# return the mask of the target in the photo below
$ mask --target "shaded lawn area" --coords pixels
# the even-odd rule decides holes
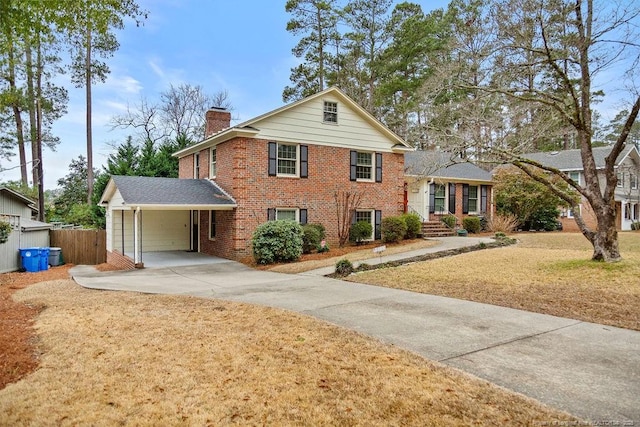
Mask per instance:
[[[270,308],[190,297],[87,290],[67,279],[37,283],[15,293],[14,298],[22,303],[42,308],[34,324],[41,356],[38,370],[0,391],[0,425],[419,425],[532,425],[578,423],[575,419],[522,396],[409,353],[354,333],[305,316]]]
[[[519,240],[518,245],[470,253],[397,267],[365,272],[349,276],[346,280],[474,301],[631,329],[640,330],[640,232],[619,233],[623,262],[611,264],[591,262],[592,247],[580,233],[523,233],[512,236]]]

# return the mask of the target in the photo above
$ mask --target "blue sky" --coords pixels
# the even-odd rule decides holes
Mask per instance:
[[[139,4],[150,13],[143,26],[137,27],[131,22],[118,35],[120,50],[107,61],[112,71],[106,82],[95,85],[93,91],[93,115],[94,167],[99,168],[105,162],[114,144],[122,143],[130,132],[120,130],[110,131],[109,121],[114,116],[124,112],[128,104],[135,105],[143,97],[153,102],[171,84],[188,83],[192,85],[201,85],[208,94],[227,89],[234,111],[234,116],[243,121],[282,106],[282,91],[289,82],[290,68],[299,62],[290,52],[299,39],[286,31],[286,23],[292,17],[285,12],[285,1],[261,0],[139,0]],[[59,76],[58,82],[69,90],[69,112],[54,125],[54,132],[62,141],[55,153],[45,148],[43,155],[45,175],[45,189],[57,188],[57,180],[67,174],[69,163],[79,155],[86,155],[84,89],[74,89],[67,76]],[[2,162],[2,168],[14,168],[1,173],[0,180],[19,180],[18,162]],[[448,0],[415,0],[426,12],[447,6]]]
[[[227,89],[234,111],[234,116],[243,121],[282,106],[282,91],[289,82],[290,68],[299,62],[290,52],[299,39],[286,31],[286,23],[291,17],[285,10],[285,1],[261,0],[138,0],[139,4],[150,13],[143,26],[137,27],[131,22],[119,33],[120,50],[107,61],[112,71],[106,82],[95,85],[93,89],[93,116],[94,166],[99,169],[112,150],[111,145],[122,143],[130,132],[119,130],[110,131],[109,121],[113,116],[124,112],[128,104],[134,105],[143,97],[153,101],[172,84],[188,83],[192,85],[201,85],[208,94]],[[58,81],[68,89],[70,99],[67,114],[54,125],[54,132],[62,141],[55,152],[44,148],[45,189],[55,189],[57,180],[67,174],[69,163],[79,155],[86,155],[84,89],[75,89],[69,82],[69,75],[59,77]],[[15,168],[2,172],[0,180],[19,180],[18,162],[3,162],[2,168]],[[443,0],[417,1],[427,11],[446,6],[448,1]]]

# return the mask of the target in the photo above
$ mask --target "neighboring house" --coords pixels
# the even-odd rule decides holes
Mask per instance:
[[[51,224],[44,223],[33,219],[38,211],[34,201],[13,190],[4,187],[0,187],[0,220],[5,221],[10,223],[13,229],[6,243],[0,243],[0,273],[19,270],[21,266],[19,248],[41,247],[49,247],[49,231],[52,227]]]
[[[237,260],[251,254],[251,237],[257,226],[269,220],[290,219],[303,223],[320,223],[324,225],[329,243],[336,244],[338,239],[338,226],[336,193],[347,192],[360,195],[361,200],[353,219],[371,222],[375,231],[371,238],[379,238],[382,217],[403,213],[403,181],[404,153],[414,149],[337,88],[330,88],[319,93],[231,127],[229,111],[213,108],[206,113],[206,139],[174,154],[179,160],[179,179],[146,178],[144,183],[113,176],[100,202],[107,207],[107,249],[112,255],[134,249],[134,262],[141,250],[187,249]],[[195,199],[183,200],[181,195],[191,193]],[[137,220],[136,216],[144,216],[144,226]],[[145,189],[137,189],[137,185],[145,185]]]
[[[418,214],[424,222],[439,221],[444,215],[451,214],[456,215],[458,224],[462,224],[462,220],[468,216],[484,216],[488,219],[492,214],[493,210],[492,193],[492,178],[491,174],[474,164],[442,151],[416,151],[405,153],[406,210]]]
[[[629,144],[619,155],[615,164],[618,180],[615,196],[616,212],[616,225],[619,230],[630,230],[632,223],[640,221],[640,189],[638,180],[640,175],[640,155],[634,144]],[[566,173],[581,185],[585,184],[580,149],[561,151],[543,152],[524,154],[522,157],[538,162],[546,166],[555,168]],[[605,159],[611,151],[611,147],[596,147],[592,149],[601,184],[601,188],[604,189],[605,181],[604,173]],[[582,216],[588,226],[596,227],[596,219],[594,213],[586,199],[582,198],[579,208]],[[562,209],[561,218],[563,230],[574,231],[579,231],[577,225],[573,219],[573,212],[569,209]]]

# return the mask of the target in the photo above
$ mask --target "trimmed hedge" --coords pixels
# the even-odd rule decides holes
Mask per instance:
[[[405,238],[408,239],[413,239],[420,235],[422,230],[422,223],[420,218],[417,214],[413,213],[408,213],[401,215],[407,227]]]
[[[463,220],[463,228],[467,230],[470,233],[478,233],[481,229],[481,222],[480,218],[473,216],[469,217],[465,217]]]
[[[278,262],[284,262],[297,260],[302,255],[303,249],[303,231],[301,225],[294,221],[288,220],[282,221],[269,221],[258,226],[253,235],[252,240],[252,246],[254,258],[258,264],[268,264]]]
[[[382,219],[381,229],[383,241],[389,243],[395,243],[403,240],[406,234],[407,230],[407,226],[404,220],[401,216],[390,216]]]
[[[302,235],[303,245],[303,253],[308,254],[318,247],[323,238],[321,234],[321,230],[317,227],[312,224],[308,224],[303,226],[302,225],[303,237]]]
[[[445,223],[449,228],[454,229],[455,229],[457,221],[457,218],[454,216],[456,215],[448,214],[441,218],[441,221]]]
[[[365,240],[370,239],[373,231],[372,225],[367,221],[359,221],[352,225],[350,229],[349,236],[350,241],[357,243],[360,243]]]

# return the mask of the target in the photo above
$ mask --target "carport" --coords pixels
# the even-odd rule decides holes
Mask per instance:
[[[198,217],[200,211],[232,210],[237,207],[235,200],[225,192],[213,181],[206,179],[188,179],[126,176],[112,176],[103,193],[100,203],[106,210],[106,248],[108,252],[117,253],[130,257],[136,266],[141,266],[144,254],[166,252],[177,253],[190,251],[198,253],[200,234]]]

